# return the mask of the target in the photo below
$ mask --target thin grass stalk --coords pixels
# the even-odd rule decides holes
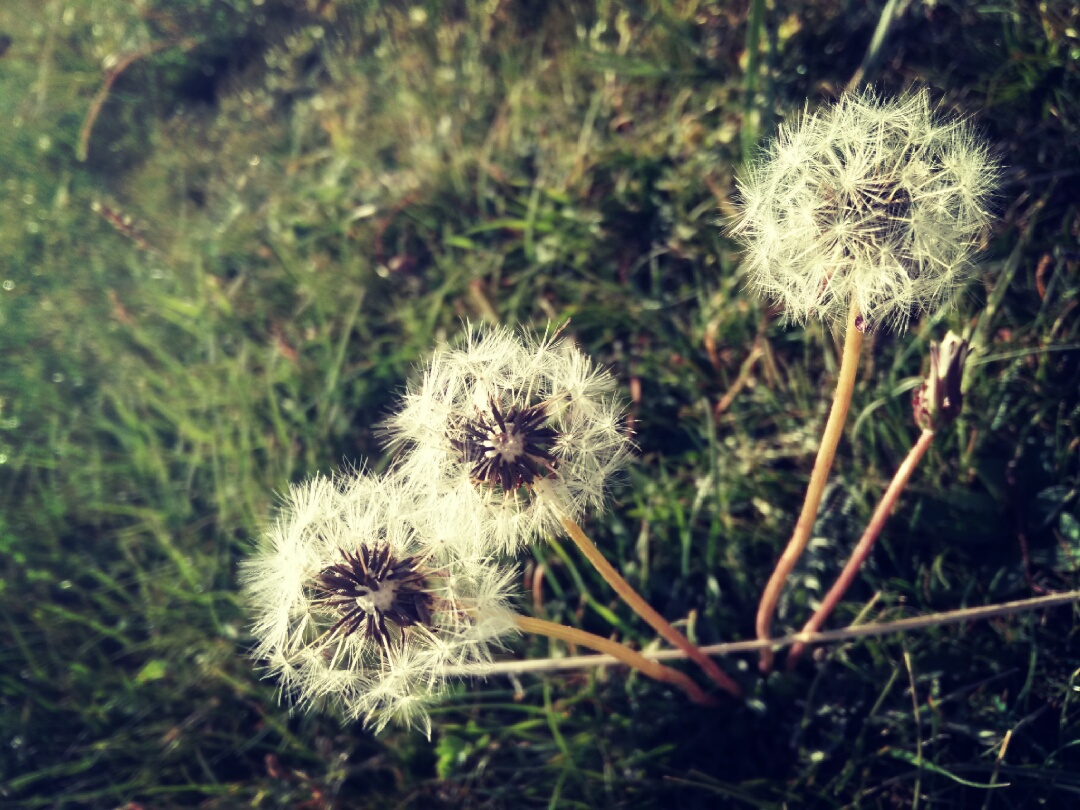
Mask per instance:
[[[768,645],[778,650],[798,643],[821,644],[852,641],[861,638],[883,636],[948,625],[1001,617],[1050,608],[1080,604],[1080,589],[1005,603],[960,609],[888,622],[870,623],[810,634],[799,633],[773,639],[757,639],[708,645],[700,648],[703,653],[717,656],[758,652]],[[620,659],[604,654],[503,662],[485,665],[483,675],[516,674],[561,671],[620,664]],[[639,655],[654,661],[682,660],[687,657],[683,650],[646,650]],[[476,668],[458,667],[445,670],[450,675],[476,675]]]
[[[863,336],[858,324],[859,309],[853,302],[850,308],[840,370],[832,405],[819,448],[801,512],[792,536],[763,592],[756,618],[756,633],[759,640],[765,641],[770,638],[772,621],[781,592],[791,571],[807,545],[813,527],[846,419],[852,397]],[[760,670],[767,673],[772,669],[774,655],[770,647],[766,646],[761,649]]]
[[[656,680],[674,685],[684,690],[694,702],[703,705],[715,705],[715,700],[709,696],[687,675],[643,656],[639,653],[620,643],[582,630],[540,619],[522,616],[517,616],[514,621],[520,629],[525,632],[557,639],[601,652]]]
[[[912,0],[888,0],[883,9],[867,50],[859,67],[852,76],[845,87],[845,91],[853,91],[858,89],[872,72],[875,72],[885,52],[885,42],[903,15],[912,4]]]
[[[816,612],[804,626],[801,632],[806,635],[816,633],[841,600],[855,578],[871,551],[898,499],[918,464],[932,443],[934,431],[924,430],[895,474],[851,556]],[[794,668],[807,644],[799,642],[793,645],[789,653],[786,665],[789,670]]]
[[[747,24],[746,39],[747,67],[745,77],[742,132],[742,158],[744,162],[748,160],[757,143],[762,124],[761,120],[762,112],[758,97],[758,86],[761,70],[761,42],[765,29],[765,0],[751,0]]]

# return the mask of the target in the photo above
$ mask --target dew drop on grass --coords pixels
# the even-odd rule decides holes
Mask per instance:
[[[15,285],[14,281],[10,279],[5,279],[2,284],[4,290],[9,291],[13,290]]]

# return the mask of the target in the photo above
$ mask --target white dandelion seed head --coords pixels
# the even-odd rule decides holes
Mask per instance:
[[[408,389],[401,408],[387,423],[392,445],[399,453],[399,471],[429,503],[429,516],[439,523],[482,520],[481,529],[454,533],[458,542],[473,540],[466,553],[509,552],[547,532],[556,531],[563,516],[578,520],[586,509],[602,509],[606,489],[629,458],[631,443],[624,431],[614,378],[572,345],[549,335],[537,339],[504,328],[470,327],[462,347],[436,350],[418,382]]]
[[[241,579],[254,617],[254,656],[263,660],[267,676],[277,679],[282,697],[300,710],[328,706],[381,729],[391,718],[429,731],[425,709],[444,692],[446,667],[468,667],[481,671],[491,659],[490,647],[515,628],[508,600],[515,572],[487,556],[440,557],[421,533],[428,520],[418,519],[411,490],[395,477],[375,477],[357,473],[331,480],[320,476],[291,487],[258,552],[242,564]]]
[[[962,282],[971,258],[992,218],[988,206],[1000,173],[986,146],[966,121],[942,118],[933,110],[927,91],[914,91],[890,100],[865,91],[848,93],[823,111],[806,111],[793,126],[784,126],[739,182],[742,209],[732,229],[746,249],[745,264],[753,290],[784,305],[788,319],[801,323],[813,315],[829,322],[843,319],[853,302],[870,326],[882,324],[903,329],[914,311],[930,309],[949,297]]]

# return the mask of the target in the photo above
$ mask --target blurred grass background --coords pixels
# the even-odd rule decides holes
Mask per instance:
[[[6,0],[0,7],[0,573],[0,804],[6,807],[591,807],[990,807],[1071,806],[1080,794],[1080,659],[1077,612],[1069,609],[829,647],[793,673],[759,677],[752,658],[725,662],[752,697],[705,711],[664,688],[615,671],[466,683],[436,714],[433,740],[395,730],[376,738],[331,716],[289,716],[247,656],[248,620],[236,593],[235,569],[289,481],[363,460],[385,464],[378,429],[415,363],[468,319],[539,325],[571,316],[570,335],[618,376],[630,405],[642,453],[608,513],[587,527],[632,582],[669,618],[689,617],[701,643],[750,637],[757,598],[796,517],[834,379],[837,344],[819,325],[783,330],[776,313],[744,293],[738,253],[724,232],[738,166],[783,117],[836,94],[857,70],[886,93],[926,84],[949,110],[972,116],[1007,166],[996,227],[976,277],[956,307],[926,317],[903,335],[873,334],[812,550],[782,605],[781,626],[798,629],[837,570],[916,434],[908,404],[930,340],[964,328],[979,340],[964,420],[935,441],[834,625],[1000,601],[1076,586],[1080,567],[1080,15],[1072,2],[661,0],[428,0],[411,4],[370,0]],[[522,609],[645,645],[652,637],[576,556],[555,543],[536,549],[522,580]],[[513,656],[560,654],[542,641],[521,641]]]

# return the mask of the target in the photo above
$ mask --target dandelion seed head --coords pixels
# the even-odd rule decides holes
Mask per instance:
[[[391,719],[429,730],[424,709],[446,689],[443,671],[450,666],[482,668],[491,658],[490,646],[515,627],[508,599],[515,573],[487,556],[460,554],[446,558],[425,541],[424,527],[429,525],[408,487],[392,476],[379,478],[357,473],[331,480],[321,476],[291,487],[258,552],[242,564],[241,577],[254,616],[255,656],[263,661],[267,676],[277,680],[282,698],[301,710],[328,707],[380,729]]]
[[[783,304],[788,318],[799,323],[814,315],[829,322],[843,319],[853,301],[868,323],[903,328],[915,311],[930,309],[949,297],[962,282],[972,256],[991,219],[988,204],[1000,174],[986,147],[967,122],[942,118],[932,109],[927,92],[911,92],[890,100],[866,91],[846,94],[826,110],[804,112],[794,126],[785,125],[740,181],[741,211],[732,229],[746,249],[746,265],[752,289]]]
[[[601,509],[607,487],[629,458],[630,442],[622,429],[622,408],[615,397],[615,380],[580,351],[554,337],[533,338],[502,328],[470,328],[462,347],[436,351],[419,381],[408,390],[401,408],[387,423],[392,445],[399,451],[400,471],[432,505],[428,515],[439,523],[454,515],[466,521],[481,517],[481,525],[457,534],[458,541],[474,542],[471,553],[500,553],[513,550],[543,534],[557,529],[562,516],[578,519],[586,508]]]

